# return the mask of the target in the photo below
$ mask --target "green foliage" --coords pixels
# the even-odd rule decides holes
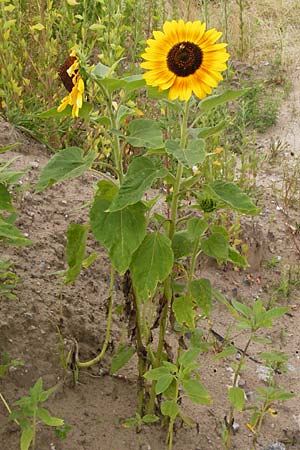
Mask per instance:
[[[89,169],[97,155],[96,153],[92,151],[85,155],[83,149],[76,147],[70,147],[61,151],[53,156],[43,169],[36,187],[36,191],[39,192],[51,186],[55,183],[59,181],[70,179],[80,176]]]
[[[99,181],[98,188],[90,214],[91,228],[94,235],[97,240],[108,249],[112,262],[120,273],[124,273],[128,268],[131,262],[133,254],[139,247],[144,238],[146,231],[145,206],[140,202],[126,207],[120,210],[113,212],[109,212],[109,208],[111,204],[118,192],[118,188],[113,183],[106,181]]]
[[[174,258],[170,240],[164,235],[158,232],[148,233],[134,255],[130,266],[133,282],[138,295],[143,299],[147,299],[148,297],[153,295],[158,283],[159,282],[163,282],[169,275],[172,269]]]
[[[121,368],[127,364],[135,352],[135,348],[133,347],[129,347],[125,345],[121,345],[118,350],[117,352],[113,357],[110,370],[110,374],[113,374],[120,370]]]
[[[35,440],[37,420],[41,420],[45,425],[53,427],[60,427],[64,425],[64,421],[62,419],[51,416],[48,410],[41,406],[54,392],[56,388],[52,388],[46,391],[43,390],[43,385],[42,378],[39,378],[33,387],[30,389],[29,396],[25,396],[14,403],[19,407],[10,414],[10,418],[13,420],[17,420],[21,428],[20,446],[21,450],[28,450],[31,444],[34,450],[35,444]]]
[[[18,276],[12,271],[13,263],[12,261],[6,261],[0,260],[0,297],[7,298],[7,299],[16,300],[17,296],[12,292],[16,287],[18,283],[20,280]]]

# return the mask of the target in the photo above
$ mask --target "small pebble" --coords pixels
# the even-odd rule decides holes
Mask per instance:
[[[286,450],[286,449],[285,445],[279,442],[275,442],[277,443],[274,443],[264,449],[265,450]]]

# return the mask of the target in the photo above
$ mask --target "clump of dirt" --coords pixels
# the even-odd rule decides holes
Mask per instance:
[[[136,382],[134,361],[115,378],[107,375],[111,357],[115,350],[124,326],[118,316],[114,315],[113,332],[107,355],[98,366],[80,373],[80,382],[74,386],[71,374],[64,371],[60,363],[61,351],[67,352],[78,342],[81,360],[95,356],[101,348],[105,336],[107,303],[110,266],[106,252],[89,237],[86,253],[98,252],[100,256],[93,265],[83,271],[74,285],[63,286],[58,272],[65,268],[66,230],[71,222],[83,223],[87,220],[88,208],[79,208],[90,200],[97,176],[89,172],[77,179],[60,183],[39,194],[34,193],[34,187],[41,169],[50,158],[46,148],[20,132],[4,121],[0,119],[0,147],[11,143],[20,142],[19,147],[1,156],[8,159],[18,156],[13,167],[30,169],[23,178],[15,203],[19,216],[17,224],[24,234],[33,240],[33,245],[26,247],[5,247],[3,257],[10,259],[22,281],[15,290],[19,300],[15,301],[0,299],[0,352],[7,351],[12,358],[24,360],[24,366],[13,368],[1,382],[1,391],[10,405],[26,393],[39,377],[43,377],[45,388],[58,385],[57,393],[46,403],[52,414],[63,418],[72,428],[65,441],[60,441],[51,431],[39,425],[36,446],[38,450],[163,450],[167,431],[157,426],[144,426],[141,433],[122,428],[121,421],[136,413]],[[276,202],[269,192],[268,203],[258,218],[242,220],[249,249],[250,268],[245,271],[235,271],[229,267],[219,267],[206,261],[199,270],[223,293],[251,304],[256,297],[268,298],[271,287],[280,280],[279,267],[269,269],[262,262],[278,255],[287,262],[299,260],[299,255],[286,229],[286,216],[276,209]],[[232,370],[228,361],[214,360],[212,350],[199,359],[202,382],[212,395],[212,407],[195,406],[183,397],[184,410],[199,423],[199,428],[176,427],[174,450],[221,450],[220,425],[228,409],[227,388],[232,382]],[[290,358],[288,372],[276,375],[277,382],[296,392],[300,392],[300,364],[298,352],[300,340],[298,292],[292,291],[288,300],[295,307],[266,334],[273,340],[274,346],[287,352]],[[296,398],[278,406],[278,417],[274,419],[271,415],[266,419],[258,448],[263,448],[277,440],[286,443],[286,449],[297,449],[300,445],[300,408]],[[2,450],[19,449],[19,428],[9,420],[4,405],[0,404],[0,437]],[[255,388],[264,385],[257,373],[261,363],[250,360],[240,382],[247,394],[247,407],[253,397]],[[241,428],[233,439],[232,450],[246,450],[250,448],[252,435],[245,425],[251,414],[246,412],[235,417]],[[221,305],[215,305],[211,319],[216,333],[224,337],[232,319]],[[122,301],[121,279],[116,281],[116,303]],[[263,350],[263,345],[256,344],[248,350],[253,357]],[[242,347],[245,342],[245,335],[237,335],[234,342],[237,347]],[[208,340],[214,339],[209,330],[203,328]],[[171,330],[168,338],[171,344],[174,339]],[[271,215],[275,215],[275,220],[270,221]],[[63,317],[59,316],[62,307]]]

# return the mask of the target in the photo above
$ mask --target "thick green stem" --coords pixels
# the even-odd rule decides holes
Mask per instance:
[[[101,351],[96,357],[91,360],[83,362],[82,362],[78,360],[76,363],[77,367],[81,368],[84,367],[89,367],[99,362],[103,357],[106,351],[109,342],[112,322],[113,300],[114,277],[114,274],[115,270],[113,264],[111,267],[110,285],[109,296],[109,300],[108,317],[106,334],[104,343]]]
[[[159,339],[156,356],[155,367],[159,367],[161,363],[167,324],[168,311],[172,301],[172,287],[171,285],[172,279],[170,274],[164,283],[164,305],[161,314],[160,322]],[[178,205],[181,181],[183,170],[182,163],[178,162],[176,177],[174,182],[171,206],[170,223],[168,236],[171,242],[174,236],[176,228]],[[181,151],[185,149],[187,138],[187,125],[189,106],[188,100],[185,104],[181,125],[181,138],[180,145]],[[153,381],[151,388],[148,410],[149,414],[152,414],[154,410],[155,400],[155,388],[156,382]]]
[[[195,269],[196,261],[198,253],[200,242],[200,236],[195,242],[192,256],[190,265],[188,282],[187,289],[187,295],[190,295],[191,287],[191,282],[192,284]]]

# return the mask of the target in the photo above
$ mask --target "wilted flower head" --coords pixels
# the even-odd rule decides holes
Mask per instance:
[[[59,75],[64,85],[69,92],[67,96],[63,98],[60,105],[57,110],[60,112],[64,110],[68,105],[72,105],[72,117],[78,117],[79,113],[79,110],[82,106],[83,100],[84,86],[84,82],[79,72],[79,61],[76,52],[73,50],[64,63],[60,68]]]

